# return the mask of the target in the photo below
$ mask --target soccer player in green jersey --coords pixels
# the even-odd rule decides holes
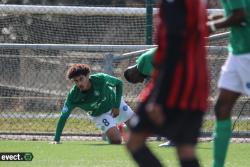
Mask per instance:
[[[136,65],[131,66],[127,68],[124,72],[124,76],[127,81],[131,83],[138,83],[143,82],[146,78],[150,78],[151,74],[153,70],[153,59],[156,52],[157,48],[152,48],[139,56],[136,61]],[[159,145],[160,147],[164,147],[175,146],[175,145],[173,142],[169,141],[166,142]]]
[[[62,110],[60,118],[57,125],[56,132],[54,139],[54,144],[58,144],[66,121],[74,108],[78,107],[85,111],[93,120],[98,128],[102,130],[107,136],[111,144],[121,144],[121,135],[116,125],[121,123],[126,122],[132,117],[133,113],[131,109],[124,101],[122,97],[123,83],[120,79],[106,74],[100,73],[90,75],[90,67],[85,64],[73,64],[68,70],[67,74],[67,78],[71,80],[75,83],[71,90],[70,90],[68,94]]]
[[[131,83],[138,83],[143,82],[146,78],[150,77],[151,73],[153,69],[153,57],[156,51],[156,48],[153,48],[151,49],[139,56],[137,60],[136,61],[136,65],[131,66],[127,68],[124,72],[124,76],[127,81]]]
[[[214,148],[213,167],[222,167],[224,166],[227,150],[231,136],[232,131],[231,122],[231,111],[235,103],[241,94],[250,95],[250,51],[250,0],[221,0],[222,5],[224,9],[224,15],[213,15],[209,16],[209,20],[210,20],[207,24],[211,32],[221,28],[230,27],[230,41],[228,49],[229,51],[229,55],[225,63],[222,68],[220,78],[218,82],[218,86],[220,90],[218,98],[215,105],[216,123],[213,136],[214,138]]]

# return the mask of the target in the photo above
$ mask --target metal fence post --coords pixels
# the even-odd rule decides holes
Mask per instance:
[[[152,37],[153,21],[153,0],[146,0],[146,44],[148,45],[152,45]]]
[[[110,53],[108,55],[107,53],[104,57],[104,73],[111,75],[115,75],[114,74],[113,64],[112,66],[114,59],[114,55]]]

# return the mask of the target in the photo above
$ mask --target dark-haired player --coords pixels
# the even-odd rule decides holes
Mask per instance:
[[[127,81],[134,84],[143,82],[145,79],[150,77],[153,70],[153,58],[156,52],[156,49],[158,48],[152,48],[141,55],[137,58],[136,63],[135,65],[131,66],[128,67],[124,72],[124,76]]]
[[[68,69],[67,74],[67,78],[73,81],[74,85],[68,94],[62,110],[60,118],[57,125],[56,132],[54,139],[55,144],[59,143],[62,132],[67,119],[71,113],[73,109],[77,107],[83,109],[92,119],[95,123],[97,128],[101,129],[107,136],[111,144],[121,144],[121,135],[116,125],[120,123],[126,122],[132,117],[133,113],[131,109],[124,101],[122,97],[123,83],[120,79],[103,73],[99,73],[90,75],[90,67],[85,64],[74,64]]]
[[[157,48],[152,48],[139,56],[136,61],[136,65],[131,66],[127,68],[124,72],[124,76],[127,81],[134,84],[143,82],[146,79],[150,79],[153,69],[153,60],[155,53],[156,55]],[[175,146],[175,144],[173,142],[169,141],[166,142],[159,145],[161,147]]]

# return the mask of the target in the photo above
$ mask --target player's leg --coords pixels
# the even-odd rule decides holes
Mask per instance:
[[[128,126],[124,123],[121,123],[117,125],[117,127],[119,131],[123,141],[126,142],[128,141],[129,135],[130,135]]]
[[[102,132],[106,134],[107,137],[110,144],[121,144],[121,142],[122,142],[120,133],[116,125],[116,123],[114,119],[111,114],[111,111],[108,112],[103,114],[97,117],[94,117],[93,119],[96,124],[96,127],[102,130]]]
[[[119,114],[115,119],[116,124],[126,123],[124,124],[128,125],[129,120],[131,119],[134,114],[134,113],[130,107],[124,100],[122,97],[121,102],[119,108],[120,113]]]
[[[239,56],[234,56],[237,58],[235,58],[238,63],[237,69],[239,76],[241,80],[242,86],[242,92],[240,93],[247,95],[249,98],[250,96],[250,67],[249,69],[250,63],[250,53],[246,53],[248,54],[243,54]]]
[[[185,145],[178,145],[176,146],[177,150],[177,154],[179,158],[180,164],[181,162],[181,167],[200,167],[199,162],[196,155],[196,149],[195,145],[187,144],[183,144]]]
[[[162,166],[159,161],[146,145],[145,143],[146,139],[150,134],[151,123],[150,123],[145,111],[145,104],[141,103],[143,104],[140,104],[135,115],[129,120],[130,134],[129,139],[127,143],[127,148],[133,158],[137,163],[140,167],[150,167],[148,166],[160,167]]]
[[[229,143],[229,141],[231,137],[232,130],[231,125],[231,111],[233,107],[233,106],[240,95],[240,93],[229,91],[230,90],[221,89],[220,94],[217,101],[215,106],[216,120],[213,137],[214,143],[214,148],[213,167],[223,167],[224,165],[226,155]]]
[[[130,135],[129,139],[127,143],[127,148],[128,150],[131,154],[133,158],[137,163],[140,167],[160,167],[162,166],[159,161],[153,154],[146,145],[145,143],[147,136],[148,138],[148,133],[146,132],[138,132],[134,133],[133,130]]]
[[[116,118],[114,118],[117,125],[119,131],[122,137],[123,141],[127,142],[129,135],[129,130],[128,123],[131,118],[134,114],[134,113],[130,107],[124,100],[122,97],[119,109],[120,113],[119,114]]]
[[[109,128],[106,133],[107,136],[110,144],[121,144],[122,141],[120,133],[117,127],[115,126],[110,128]]]
[[[173,139],[172,139],[176,144],[176,148],[181,167],[198,167],[200,166],[196,153],[196,147],[202,124],[204,113],[205,112],[199,111],[189,111],[191,112],[185,111],[187,112],[175,112],[173,117],[172,118],[172,127],[175,127],[172,131],[173,135]]]
[[[219,81],[218,86],[220,89],[220,93],[216,102],[215,107],[216,122],[213,134],[213,142],[214,140],[213,147],[214,147],[213,152],[213,167],[223,167],[224,165],[226,155],[232,131],[231,128],[231,111],[234,105],[241,93],[239,92],[242,92],[242,88],[240,78],[237,71],[237,66],[238,66],[232,55],[230,55],[224,66],[222,68],[221,75]]]
[[[134,132],[133,129],[130,133],[129,139],[127,143],[127,148],[133,158],[137,163],[140,167],[160,167],[162,166],[159,161],[149,149],[146,145],[145,143],[146,139],[149,135],[149,133],[145,131],[141,131],[141,132],[138,131]],[[131,121],[133,121],[132,119]]]
[[[95,122],[99,122],[98,123],[97,127],[100,127],[105,135],[105,139],[107,137],[110,143],[113,144],[120,144],[122,140],[122,139],[126,142],[128,139],[129,134],[128,130],[127,125],[126,125],[128,121],[134,114],[134,113],[131,108],[127,105],[123,98],[122,97],[120,105],[119,110],[120,111],[118,116],[114,118],[110,115],[110,112],[106,113],[99,117],[102,117],[100,118],[94,118]]]

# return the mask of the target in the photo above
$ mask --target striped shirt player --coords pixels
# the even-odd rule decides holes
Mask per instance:
[[[199,10],[194,10],[188,4],[186,9],[191,13],[184,18],[172,18],[171,11],[174,9],[165,9],[165,6],[160,14],[165,20],[169,20],[178,22],[174,25],[163,22],[160,23],[158,36],[159,42],[158,50],[155,56],[154,62],[156,70],[153,74],[153,81],[146,87],[141,96],[141,101],[146,101],[151,91],[158,92],[157,101],[164,104],[167,108],[172,109],[195,111],[205,111],[207,107],[208,87],[208,81],[206,57],[206,51],[204,48],[206,42],[204,38],[206,32],[203,26],[196,27],[198,25],[190,23],[199,21],[201,26],[204,21],[204,14],[198,14]],[[165,15],[164,9],[170,11],[170,16]],[[196,14],[200,17],[192,17]],[[183,34],[179,33],[183,30]],[[168,30],[169,35],[166,34]],[[186,24],[185,26],[181,24]],[[195,11],[191,12],[191,10]]]
[[[130,139],[127,144],[128,149],[139,166],[151,166],[158,167],[162,166],[160,163],[144,143],[148,133],[150,132],[164,136],[176,143],[177,152],[182,167],[198,167],[199,163],[195,154],[195,147],[200,130],[204,113],[207,109],[208,87],[208,80],[206,56],[206,52],[205,48],[207,31],[206,26],[206,15],[205,4],[200,0],[162,0],[160,4],[159,18],[157,31],[158,47],[154,60],[155,69],[152,76],[152,80],[144,89],[140,95],[140,103],[135,115],[130,119],[131,133]]]

